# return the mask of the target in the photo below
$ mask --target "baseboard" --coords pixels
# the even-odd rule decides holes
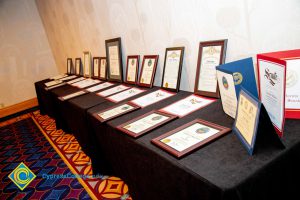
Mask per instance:
[[[38,106],[38,103],[37,98],[32,98],[34,99],[30,99],[23,102],[21,102],[17,104],[0,109],[0,118],[1,118],[17,113],[31,108],[34,107]]]

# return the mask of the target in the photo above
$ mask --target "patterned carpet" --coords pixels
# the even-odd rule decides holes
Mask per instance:
[[[100,176],[96,177],[92,177],[91,159],[82,152],[80,146],[73,135],[66,133],[61,130],[56,130],[55,121],[47,116],[40,115],[39,110],[31,114],[28,114],[0,123],[0,176],[1,180],[0,193],[0,199],[125,199],[131,199],[128,193],[128,187],[122,180],[116,177]],[[8,177],[12,172],[22,161],[36,176],[36,177],[22,192]],[[55,175],[60,176],[59,178],[53,176]]]

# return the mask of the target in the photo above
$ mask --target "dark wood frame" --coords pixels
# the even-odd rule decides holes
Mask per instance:
[[[94,78],[99,79],[100,75],[100,57],[93,57],[92,62],[92,78]],[[98,60],[98,76],[95,76],[94,71],[95,66],[94,65],[95,60]]]
[[[123,82],[123,67],[122,58],[121,41],[121,37],[117,38],[106,40],[105,41],[106,54],[107,60],[108,81]],[[111,77],[110,72],[110,65],[109,56],[110,58],[109,52],[109,48],[111,43],[117,43],[118,49],[119,49],[118,53],[119,59],[119,64],[120,76],[118,77]]]
[[[138,85],[140,86],[152,88],[153,86],[155,76],[156,72],[157,66],[159,55],[144,55],[142,64],[140,74],[138,81]],[[139,82],[141,81],[141,77],[143,73],[145,61],[147,59],[155,59],[155,61],[152,74],[151,80],[150,84],[146,84]]]
[[[220,137],[223,136],[231,130],[230,128],[224,127],[207,121],[200,119],[196,119],[192,121],[179,127],[160,136],[151,140],[152,143],[163,149],[172,155],[178,158],[180,158],[195,151],[204,145],[215,140]],[[180,152],[160,141],[161,140],[182,130],[194,124],[199,123],[212,128],[219,130],[219,132],[207,138],[202,141],[197,143],[186,149]]]
[[[210,92],[198,90],[198,83],[199,81],[201,64],[203,47],[214,46],[221,46],[221,54],[219,64],[224,64],[225,62],[226,53],[227,45],[228,40],[226,39],[222,40],[220,40],[210,41],[200,42],[199,46],[198,59],[196,75],[194,90],[194,93],[200,95],[217,98],[220,98],[219,89],[218,83],[217,85],[216,92]]]
[[[164,65],[162,81],[161,85],[161,89],[162,87],[163,89],[175,92],[178,92],[180,88],[181,75],[182,69],[183,60],[185,47],[174,47],[170,48],[166,48],[165,55]],[[177,51],[175,50],[179,50],[181,51],[180,54],[180,59],[178,71],[177,77],[177,81],[176,88],[170,88],[164,87],[163,82],[164,84],[165,74],[165,70],[166,66],[167,56],[168,51]]]
[[[102,80],[107,80],[107,61],[106,57],[100,57],[99,68],[99,79]],[[105,60],[106,64],[105,62],[105,77],[101,77],[101,64],[102,60]]]
[[[134,111],[141,108],[141,107],[138,106],[129,102],[124,102],[126,103],[122,103],[111,107],[103,110],[97,113],[93,114],[93,116],[103,123],[104,122],[114,119],[118,117]],[[106,119],[101,118],[98,114],[108,111],[120,106],[124,105],[127,104],[133,107],[133,109],[128,110],[122,113],[120,113],[116,115],[110,117]]]
[[[92,76],[92,67],[91,60],[92,62],[91,57],[91,53],[88,51],[83,51],[83,65],[82,63],[83,67],[82,66],[83,70],[83,76],[89,78]],[[89,56],[89,75],[86,75],[85,72],[86,67],[85,65],[85,61],[84,63],[85,59],[85,55],[88,54]]]
[[[132,137],[136,138],[141,136],[152,130],[157,128],[168,122],[169,122],[177,118],[177,116],[165,113],[155,110],[154,110],[135,118],[120,125],[116,127],[119,130],[131,136]],[[152,113],[156,113],[160,115],[163,115],[169,117],[168,119],[157,124],[149,128],[142,131],[143,132],[137,133],[137,134],[130,131],[124,128],[123,127],[136,121],[148,116],[152,114]]]
[[[127,56],[127,61],[126,70],[126,74],[124,82],[128,84],[132,84],[136,85],[138,80],[139,64],[139,55],[131,55]],[[133,81],[129,81],[127,80],[128,74],[129,59],[136,59],[136,73],[135,80]]]
[[[83,76],[82,75],[82,70],[83,72],[82,67],[82,63],[81,58],[75,58],[75,75]],[[80,71],[78,74],[77,71],[76,64],[79,59],[80,65]]]
[[[74,70],[75,72],[73,65],[73,59],[71,58],[67,58],[67,73],[68,75],[73,74]],[[70,68],[70,72],[68,69],[68,64],[70,60],[71,65]]]

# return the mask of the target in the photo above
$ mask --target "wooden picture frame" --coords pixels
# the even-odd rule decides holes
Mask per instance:
[[[177,118],[177,116],[176,116],[158,111],[157,110],[153,110],[141,116],[135,118],[118,126],[117,125],[117,129],[127,134],[132,137],[136,138],[141,136],[152,130],[161,126],[166,123],[171,121]],[[136,133],[125,128],[127,125],[127,128],[131,124],[138,121],[146,118],[147,117],[151,116],[152,114],[156,114],[160,116],[164,116],[167,117],[166,119],[157,123],[152,126],[145,129],[137,133]],[[152,121],[153,119],[154,118],[158,116],[156,116],[151,119]],[[156,119],[154,120],[158,120],[160,119]]]
[[[217,66],[225,63],[226,52],[227,46],[227,39],[223,39],[225,40],[220,40],[200,42],[199,46],[198,59],[196,75],[194,91],[194,93],[199,95],[217,98],[220,98],[219,89],[217,82],[216,75],[212,70]],[[206,89],[201,89],[198,87],[204,87],[205,84]],[[206,72],[208,74],[204,75],[199,75],[201,74]],[[208,80],[204,80],[204,76],[206,79]]]
[[[107,61],[106,57],[100,57],[100,61],[99,72],[99,79],[102,80],[107,80]]]
[[[91,53],[88,51],[84,51],[83,54],[83,76],[89,78],[92,76],[92,67],[91,60],[92,62],[91,57]]]
[[[73,62],[72,58],[67,58],[67,74],[70,75],[74,73],[74,69]]]
[[[92,78],[99,79],[100,75],[100,57],[93,57],[92,68],[93,69],[92,72]],[[97,74],[95,74],[95,67],[98,67],[96,68]]]
[[[123,82],[123,66],[122,59],[121,42],[121,38],[119,37],[120,38],[108,39],[110,40],[105,40],[106,53],[107,61],[108,81]]]
[[[182,68],[184,53],[184,47],[174,47],[170,48],[166,48],[165,55],[164,65],[162,81],[161,86],[161,88],[175,92],[178,92],[180,88],[180,84]],[[179,55],[177,54],[178,52],[179,50]],[[175,70],[177,70],[177,74],[176,72]]]
[[[75,75],[82,76],[83,72],[82,67],[82,63],[81,58],[75,58]]]
[[[104,122],[114,119],[118,117],[134,111],[138,109],[140,109],[140,107],[136,105],[129,102],[125,102],[127,103],[122,103],[111,107],[103,110],[97,113],[93,114],[95,118],[96,118],[103,123]],[[107,111],[112,110],[121,106],[124,106],[127,105],[131,106],[131,108],[125,111],[114,115],[104,119],[105,118],[103,118],[98,114],[105,113]]]
[[[164,134],[158,137],[151,140],[151,142],[169,153],[174,156],[178,158],[180,158],[189,154],[203,146],[213,141],[227,133],[232,129],[225,127],[200,119],[196,119],[175,129]],[[170,146],[172,143],[169,142],[171,142],[173,138],[169,137],[180,133],[180,131],[185,130],[188,128],[193,129],[195,124],[200,124],[201,129],[199,127],[196,131],[197,134],[202,134],[206,133],[211,130],[214,131],[218,131],[218,132],[211,134],[213,135],[208,136],[204,139],[200,140],[194,144],[186,147],[186,148],[180,151]],[[189,137],[189,135],[185,135],[181,132],[182,136]],[[180,137],[177,141],[177,146],[180,139]],[[166,143],[171,143],[168,145]]]
[[[145,55],[143,58],[143,60],[140,74],[138,84],[140,86],[152,88],[153,86],[156,71],[159,55]],[[153,59],[154,61],[152,71],[150,72],[145,72],[145,68],[146,60],[148,60],[147,65],[150,66],[152,65]],[[148,76],[147,79],[149,79],[150,83],[145,83],[144,79],[147,78],[142,76]],[[145,73],[144,75],[144,71]],[[149,74],[150,73],[152,74]]]
[[[137,83],[139,68],[139,55],[130,55],[128,56],[127,57],[126,74],[125,79],[125,83],[129,84],[133,84],[136,85]],[[132,63],[133,61],[134,63],[134,64]],[[134,69],[131,69],[132,68]]]

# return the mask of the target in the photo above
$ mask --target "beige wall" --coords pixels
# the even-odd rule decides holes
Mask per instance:
[[[34,0],[1,0],[0,3],[0,108],[9,106],[35,97],[34,82],[57,74],[58,73],[44,29],[37,10],[36,5]]]

